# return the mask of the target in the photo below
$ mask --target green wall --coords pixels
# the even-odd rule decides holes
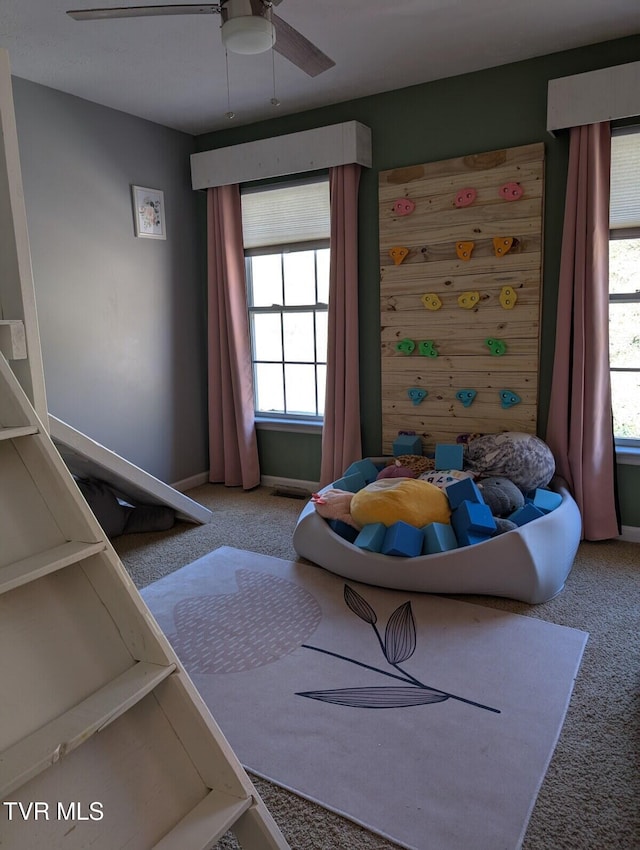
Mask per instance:
[[[196,138],[198,150],[207,150],[350,120],[360,121],[372,129],[373,153],[372,169],[363,169],[360,194],[359,249],[360,343],[362,433],[364,455],[378,455],[381,451],[381,423],[378,216],[377,185],[379,172],[388,169],[543,141],[546,148],[545,226],[539,432],[544,437],[553,358],[555,316],[568,149],[567,133],[560,133],[555,139],[546,132],[547,82],[551,79],[640,59],[640,35],[420,85],[250,125],[235,127]],[[291,459],[292,434],[270,432],[259,439],[262,473],[315,481],[319,479],[320,456],[318,435],[301,436],[296,442],[295,463]],[[640,467],[621,467],[620,488],[623,524],[640,526],[640,505],[630,497],[640,482]]]

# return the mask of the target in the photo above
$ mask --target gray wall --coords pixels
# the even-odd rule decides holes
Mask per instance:
[[[42,344],[49,412],[161,479],[173,483],[208,469],[206,429],[206,347],[204,245],[202,240],[203,198],[191,190],[189,156],[195,144],[193,137],[15,77],[13,87],[25,199]],[[167,241],[134,238],[130,183],[165,191]]]

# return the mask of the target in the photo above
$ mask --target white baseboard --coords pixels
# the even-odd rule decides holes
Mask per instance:
[[[312,493],[317,491],[320,487],[319,482],[317,482],[274,476],[266,476],[261,476],[261,485],[271,487],[290,488],[306,490]]]
[[[622,525],[622,532],[618,539],[629,542],[633,542],[640,543],[640,527],[636,526],[626,526]]]
[[[171,486],[180,492],[184,492],[188,490],[209,482],[209,477],[208,472],[204,472],[190,477],[174,483]]]

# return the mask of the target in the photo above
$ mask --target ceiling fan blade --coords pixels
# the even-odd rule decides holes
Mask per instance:
[[[276,30],[276,39],[273,49],[285,58],[294,64],[310,76],[314,77],[334,66],[335,62],[327,56],[318,48],[276,14],[272,13],[271,18]]]
[[[104,8],[80,10],[71,10],[66,13],[76,21],[90,20],[113,19],[135,17],[176,15],[197,14],[220,14],[221,4],[188,4],[186,5],[170,5]]]

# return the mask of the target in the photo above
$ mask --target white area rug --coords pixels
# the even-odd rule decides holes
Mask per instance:
[[[348,581],[315,567],[224,547],[144,588],[143,596],[244,766],[249,770],[341,814],[411,850],[514,850],[519,847],[563,722],[587,637],[584,632],[489,608],[430,595],[386,590]]]

